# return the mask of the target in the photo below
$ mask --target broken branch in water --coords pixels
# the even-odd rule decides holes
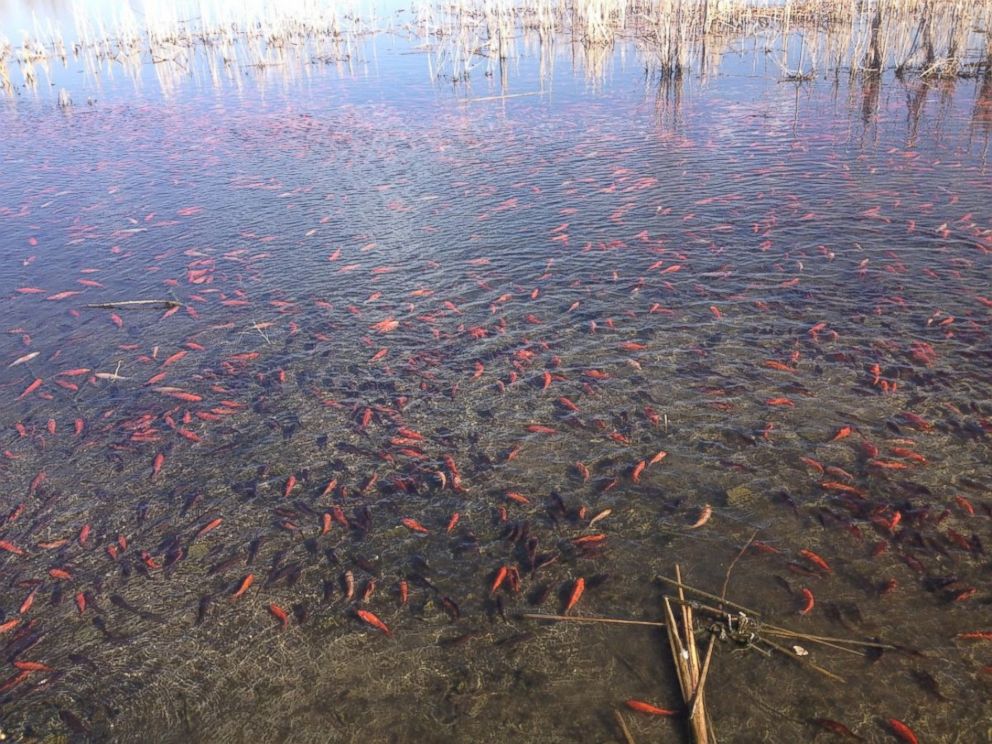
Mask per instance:
[[[613,713],[616,721],[620,729],[626,743],[627,744],[635,744],[634,739],[622,715],[618,710],[614,709]]]
[[[132,307],[147,307],[151,309],[170,309],[180,307],[182,303],[172,300],[128,300],[105,303],[98,303],[88,304],[83,307],[94,309],[126,309]]]
[[[544,91],[535,91],[531,92],[490,96],[489,96],[466,99],[459,99],[459,103],[467,103],[491,101],[538,95],[542,95]]]
[[[695,636],[692,604],[685,601],[680,566],[676,563],[675,570],[680,595],[678,600],[665,596],[663,600],[665,615],[669,623],[667,630],[669,644],[675,665],[684,704],[689,712],[689,726],[694,744],[708,744],[711,740],[711,731],[705,706],[704,691],[705,676],[702,672]],[[673,602],[680,607],[681,627],[672,610]],[[707,655],[706,671],[708,672],[709,655]]]
[[[551,621],[564,622],[576,622],[647,626],[652,627],[665,627],[665,623],[657,622],[610,618],[594,616],[572,616],[523,613],[521,617],[527,619]]]

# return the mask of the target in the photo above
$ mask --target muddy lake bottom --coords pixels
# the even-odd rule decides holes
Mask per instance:
[[[727,641],[716,644],[706,700],[719,741],[784,742],[837,739],[814,720],[838,720],[867,741],[898,741],[888,721],[904,721],[923,742],[992,742],[992,640],[966,634],[992,630],[992,452],[992,182],[987,163],[992,82],[839,78],[787,84],[736,58],[717,76],[658,81],[617,53],[598,82],[562,63],[542,85],[535,59],[522,58],[512,72],[514,99],[491,77],[460,83],[429,78],[423,58],[394,40],[349,70],[319,65],[303,78],[252,72],[240,86],[188,86],[167,96],[127,81],[108,82],[94,103],[61,110],[43,96],[0,101],[0,294],[4,300],[0,387],[0,647],[0,726],[12,741],[560,742],[621,740],[612,712],[620,708],[636,741],[687,741],[684,720],[626,712],[626,699],[682,708],[664,631],[645,627],[531,621],[521,613],[562,614],[580,577],[586,589],[568,614],[658,621],[676,563],[690,585],[719,595],[734,557],[726,596],[772,623],[807,634],[892,644],[880,655],[802,644],[840,683],[796,660]],[[90,307],[133,300],[164,301],[160,306]]]

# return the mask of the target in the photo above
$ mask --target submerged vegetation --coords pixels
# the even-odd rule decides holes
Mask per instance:
[[[363,17],[352,3],[302,1],[234,8],[222,2],[207,2],[187,7],[171,3],[150,3],[140,21],[125,4],[113,17],[96,19],[77,14],[71,42],[57,23],[35,19],[34,28],[15,41],[0,35],[0,88],[11,95],[17,89],[9,69],[17,68],[24,87],[36,87],[41,76],[50,77],[52,62],[84,61],[90,75],[111,74],[117,65],[133,75],[143,62],[153,62],[171,82],[193,74],[196,51],[204,52],[212,81],[244,70],[310,64],[349,64],[360,41],[373,34],[392,33],[416,40],[430,56],[430,73],[464,82],[480,64],[490,76],[501,62],[518,57],[523,45],[539,47],[542,60],[563,46],[579,47],[589,66],[596,69],[603,50],[620,43],[634,43],[649,70],[670,77],[715,71],[723,54],[743,48],[769,56],[783,77],[799,80],[840,73],[876,75],[891,71],[931,78],[973,77],[992,71],[992,0],[656,0],[472,0],[450,3],[418,2],[412,9],[380,18],[373,12]]]

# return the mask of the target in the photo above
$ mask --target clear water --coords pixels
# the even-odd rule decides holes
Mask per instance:
[[[780,552],[747,551],[735,566],[727,595],[777,625],[824,636],[880,640],[901,646],[874,660],[808,644],[813,660],[846,680],[838,684],[786,658],[718,645],[707,689],[711,718],[721,741],[806,741],[819,734],[814,718],[838,719],[869,741],[895,741],[886,720],[905,720],[923,741],[989,741],[990,645],[955,635],[990,628],[992,349],[992,181],[987,165],[992,83],[848,78],[782,84],[757,56],[727,54],[718,75],[659,83],[629,45],[590,58],[561,44],[549,55],[536,49],[460,83],[403,35],[381,34],[357,40],[346,63],[239,69],[213,80],[205,55],[175,80],[147,61],[133,74],[52,63],[50,89],[23,88],[0,102],[2,347],[2,539],[24,553],[1,552],[4,660],[47,664],[3,688],[3,731],[14,740],[211,741],[618,741],[612,711],[630,697],[678,708],[678,691],[664,634],[639,627],[529,622],[520,612],[561,613],[578,576],[588,585],[572,614],[660,620],[662,584],[678,562],[690,584],[718,594],[729,564],[752,536]],[[681,741],[681,721],[625,715],[636,740]],[[125,300],[175,300],[180,310],[88,307]],[[519,569],[521,589],[489,589],[501,565]],[[356,610],[370,610],[392,630],[390,638],[359,620]],[[348,520],[322,533],[322,515],[337,506]],[[576,537],[605,533],[601,550],[576,549]],[[633,479],[634,466],[663,450],[668,456]],[[819,572],[799,551],[812,550],[833,568]],[[73,107],[56,106],[58,88],[70,90]],[[286,628],[269,612],[270,603],[288,612]],[[238,600],[231,597],[249,573],[255,581]],[[354,576],[356,597],[344,597],[345,573]],[[816,596],[805,616],[803,587]],[[707,504],[711,519],[691,529]]]

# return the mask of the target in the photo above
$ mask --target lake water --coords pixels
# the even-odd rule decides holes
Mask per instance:
[[[746,43],[719,53],[709,74],[662,79],[632,42],[601,50],[521,38],[508,60],[476,58],[470,73],[405,29],[401,13],[385,32],[320,43],[260,68],[244,50],[232,65],[199,48],[177,63],[52,58],[29,87],[9,61],[12,90],[0,99],[0,294],[3,298],[0,447],[2,727],[12,741],[620,741],[612,713],[631,697],[678,709],[681,702],[664,633],[646,627],[537,622],[520,613],[562,613],[580,576],[586,591],[569,613],[657,621],[677,562],[688,584],[719,595],[734,556],[727,597],[798,633],[895,644],[879,656],[800,642],[842,684],[782,655],[718,643],[707,685],[709,713],[720,741],[804,742],[823,733],[815,718],[840,721],[868,741],[896,741],[889,719],[905,721],[924,742],[991,741],[992,644],[958,634],[991,630],[992,434],[992,77],[944,81],[829,75],[795,84]],[[684,741],[683,721],[624,714],[637,741]],[[170,301],[179,305],[92,307],[136,300]],[[391,636],[362,621],[358,611],[375,613]],[[501,566],[514,572],[493,591]]]

